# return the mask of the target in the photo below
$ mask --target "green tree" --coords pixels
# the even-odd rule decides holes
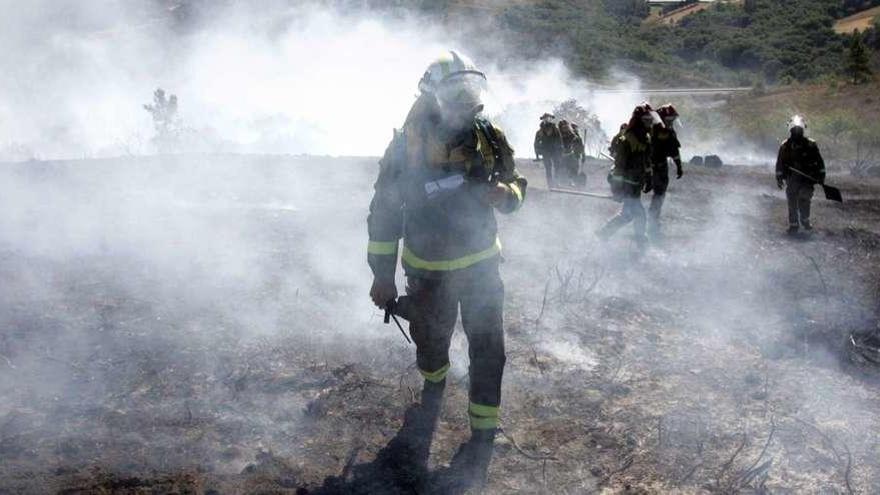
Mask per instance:
[[[746,13],[751,14],[757,11],[758,9],[757,1],[755,0],[745,0],[743,3],[743,8]]]
[[[851,78],[853,84],[860,84],[869,80],[872,73],[870,66],[870,58],[867,47],[863,41],[861,33],[856,31],[853,35],[850,45],[846,67],[847,73]]]

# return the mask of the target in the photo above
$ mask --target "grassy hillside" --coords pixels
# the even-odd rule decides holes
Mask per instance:
[[[835,33],[833,27],[835,20],[878,4],[880,0],[747,0],[741,4],[719,5],[685,18],[676,26],[642,24],[647,11],[643,0],[558,0],[501,2],[485,0],[435,0],[409,3],[407,9],[415,8],[428,16],[446,18],[451,14],[469,10],[473,20],[489,15],[499,29],[492,31],[491,40],[503,40],[505,46],[524,58],[563,57],[575,72],[600,78],[611,74],[613,69],[623,69],[651,82],[678,84],[752,84],[758,81],[771,84],[809,81],[838,76],[843,72],[848,37]],[[486,30],[466,34],[479,47],[486,38]],[[400,2],[373,0],[371,6],[390,5],[401,9]],[[867,35],[876,40],[876,32]]]
[[[769,92],[763,95],[752,95],[735,98],[731,101],[726,112],[744,135],[765,148],[772,149],[778,144],[778,139],[785,134],[785,123],[792,114],[799,113],[808,117],[808,134],[818,141],[827,161],[838,163],[839,167],[855,169],[880,162],[880,125],[876,118],[880,110],[880,84],[873,83],[858,86],[830,84],[825,86],[819,84],[787,87]]]

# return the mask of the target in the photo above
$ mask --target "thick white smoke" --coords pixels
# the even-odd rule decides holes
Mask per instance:
[[[409,19],[389,20],[366,16],[345,16],[336,11],[306,7],[265,6],[247,2],[234,7],[218,5],[196,28],[176,29],[167,10],[139,8],[132,2],[58,2],[42,0],[21,8],[7,8],[0,40],[5,48],[0,67],[9,76],[0,80],[0,159],[95,157],[155,152],[151,117],[142,107],[157,86],[179,96],[184,135],[182,151],[212,151],[344,155],[379,155],[389,140],[391,129],[399,126],[416,93],[418,81],[427,64],[448,48],[469,48],[440,27]],[[593,108],[610,132],[638,99],[634,93],[593,98],[586,81],[575,79],[559,60],[498,66],[494,60],[477,60],[489,76],[491,91],[487,114],[499,117],[520,154],[528,154],[537,117],[560,101],[573,97]]]

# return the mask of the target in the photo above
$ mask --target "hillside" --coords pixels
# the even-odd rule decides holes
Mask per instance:
[[[500,29],[497,35],[520,57],[533,58],[561,55],[577,73],[601,77],[609,75],[613,69],[624,69],[650,82],[660,84],[751,84],[758,80],[773,84],[838,76],[842,70],[847,39],[833,30],[835,20],[880,3],[873,0],[858,2],[831,0],[793,0],[786,2],[759,0],[719,4],[679,19],[674,25],[643,23],[648,11],[641,1],[597,0],[561,0],[508,2],[448,0],[410,5],[426,15],[446,17],[450,13],[466,11],[473,20],[491,11],[492,20]],[[477,22],[480,27],[467,37],[480,49],[484,22]],[[380,8],[386,4],[400,4],[373,0],[370,8]],[[457,30],[465,29],[460,16],[455,15]]]
[[[451,39],[470,52],[505,61],[538,60],[552,56],[562,58],[575,73],[595,79],[610,79],[619,68],[653,84],[750,85],[758,81],[771,84],[809,81],[841,75],[848,37],[835,32],[835,22],[880,4],[880,0],[746,0],[689,8],[700,11],[686,16],[673,15],[670,23],[643,23],[649,13],[644,0],[313,0],[317,4],[336,7],[343,14],[354,16],[377,12],[406,19],[415,14],[450,27]],[[201,0],[164,0],[173,14],[190,22],[199,16],[210,16],[217,6]]]
[[[856,31],[863,32],[870,29],[873,29],[878,18],[880,18],[880,7],[874,7],[841,19],[835,22],[834,31],[840,34],[850,34]]]
[[[880,162],[880,126],[875,117],[880,111],[880,84],[874,83],[857,86],[848,85],[832,86],[818,84],[780,88],[760,95],[745,95],[731,99],[725,112],[740,130],[744,136],[768,150],[774,150],[784,133],[784,124],[792,114],[798,113],[807,116],[809,134],[820,143],[826,159],[842,169]]]

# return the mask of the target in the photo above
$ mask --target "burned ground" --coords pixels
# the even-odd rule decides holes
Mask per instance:
[[[411,346],[368,305],[364,223],[375,159],[199,156],[9,165],[3,167],[0,311],[0,493],[407,493],[413,490],[389,480],[371,461],[400,429],[406,407],[418,399],[420,383]],[[850,332],[876,328],[880,183],[833,176],[849,200],[841,206],[817,198],[814,235],[785,237],[785,203],[768,170],[758,168],[688,169],[685,178],[672,184],[665,214],[665,238],[637,256],[626,229],[603,245],[592,234],[617,205],[600,200],[548,194],[541,183],[542,171],[523,161],[522,171],[533,180],[524,209],[500,220],[505,252],[507,362],[502,419],[504,429],[490,473],[489,493],[696,492],[869,493],[880,487],[880,399],[873,369],[850,362],[847,344]],[[451,380],[430,459],[435,469],[448,462],[467,435],[466,341],[456,332]],[[590,168],[589,188],[604,191],[603,174],[597,163]]]

